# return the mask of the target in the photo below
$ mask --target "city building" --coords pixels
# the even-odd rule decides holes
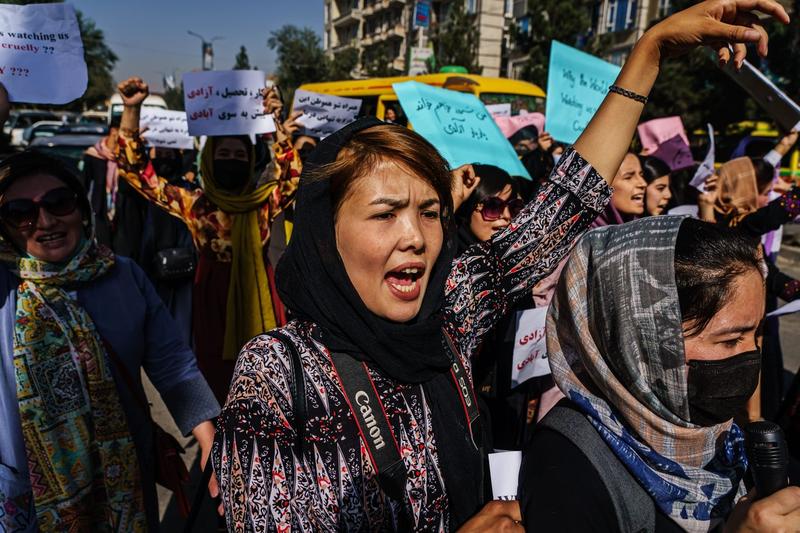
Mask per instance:
[[[357,49],[360,59],[357,70],[363,70],[363,64],[370,56],[380,54],[388,58],[392,67],[399,72],[405,72],[408,38],[411,31],[411,18],[413,10],[413,0],[324,0],[324,28],[323,45],[326,52],[331,57],[350,49]]]
[[[671,0],[602,0],[596,4],[593,20],[593,28],[596,35],[602,35],[611,34],[610,45],[605,58],[615,64],[622,65],[627,58],[636,42],[644,33],[652,22],[669,14],[671,7]]]
[[[324,0],[324,24],[323,45],[327,54],[332,57],[349,49],[356,49],[359,54],[359,64],[356,70],[363,75],[365,65],[371,57],[380,56],[388,59],[392,68],[401,73],[408,72],[407,60],[413,47],[428,46],[430,29],[413,28],[415,0]],[[501,76],[503,48],[509,19],[506,15],[506,4],[510,5],[511,0],[433,0],[431,4],[430,23],[435,25],[446,17],[447,11],[452,3],[458,1],[464,2],[468,12],[475,14],[480,35],[480,46],[478,52],[478,62],[483,68],[482,74],[486,76]]]
[[[609,45],[604,58],[613,63],[621,65],[627,58],[635,43],[643,34],[652,22],[669,14],[672,7],[672,0],[598,0],[592,7],[592,24],[586,37],[604,35]],[[528,51],[517,46],[510,31],[507,35],[505,61],[505,75],[511,78],[520,79],[528,59]],[[510,24],[517,32],[528,34],[537,23],[530,15],[527,8],[527,0],[511,0]]]

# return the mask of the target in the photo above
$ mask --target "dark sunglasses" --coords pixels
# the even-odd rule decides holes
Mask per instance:
[[[8,201],[0,205],[0,220],[9,225],[18,229],[34,226],[39,217],[39,209],[43,208],[53,216],[66,216],[71,214],[77,209],[78,201],[76,193],[67,187],[60,187],[51,190],[44,194],[39,201],[28,199],[16,199]]]
[[[498,197],[493,196],[485,199],[478,205],[482,206],[480,212],[483,219],[488,222],[495,221],[502,217],[504,211],[507,207],[512,218],[519,214],[524,207],[525,204],[523,200],[516,198],[507,201],[503,200]]]

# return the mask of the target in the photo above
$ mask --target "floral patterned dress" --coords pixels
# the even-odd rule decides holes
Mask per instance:
[[[261,335],[245,345],[239,357],[228,400],[219,419],[213,454],[214,465],[221,487],[229,531],[397,531],[404,517],[410,517],[415,531],[449,531],[448,496],[439,464],[439,452],[433,431],[430,408],[420,386],[398,383],[370,366],[369,371],[398,443],[408,473],[404,501],[393,500],[380,491],[371,461],[335,374],[321,329],[311,322],[292,321],[281,331],[293,341],[303,366],[307,415],[304,420],[295,420],[290,384],[293,375],[288,348],[270,335]],[[602,178],[574,150],[567,153],[536,198],[517,217],[508,228],[488,242],[474,245],[453,263],[446,285],[445,327],[454,341],[463,363],[471,375],[470,360],[485,333],[503,316],[513,303],[555,267],[607,203],[611,191]],[[298,442],[296,424],[303,424],[303,442]]]
[[[144,143],[137,134],[128,139],[121,137],[118,158],[120,174],[133,188],[169,213],[179,218],[187,225],[199,255],[192,296],[192,324],[194,347],[200,369],[220,402],[225,400],[233,371],[234,361],[222,360],[228,289],[232,257],[231,233],[233,220],[207,197],[202,189],[190,190],[172,185],[165,179],[156,175],[147,157]],[[278,184],[261,208],[259,223],[264,252],[264,259],[279,323],[285,322],[284,314],[275,290],[273,271],[266,258],[271,225],[277,216],[293,202],[301,169],[300,159],[289,142],[273,144],[273,157],[267,171]]]

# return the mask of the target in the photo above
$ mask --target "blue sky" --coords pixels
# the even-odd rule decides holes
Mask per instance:
[[[105,32],[106,41],[119,58],[114,74],[117,81],[138,74],[156,90],[161,90],[162,73],[184,72],[199,68],[201,64],[201,40],[186,33],[191,30],[209,39],[215,36],[225,37],[214,43],[215,69],[228,69],[232,67],[240,46],[244,45],[247,49],[251,64],[269,73],[275,68],[275,53],[266,46],[269,33],[286,24],[311,27],[321,36],[323,23],[323,0],[139,0],[124,2],[117,0],[66,0],[94,21]]]

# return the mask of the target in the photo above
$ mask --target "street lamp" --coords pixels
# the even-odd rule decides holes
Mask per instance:
[[[187,33],[200,39],[202,44],[201,55],[202,53],[202,66],[203,70],[213,70],[213,47],[211,43],[224,38],[220,36],[214,36],[211,40],[207,40],[201,35],[187,29]]]

